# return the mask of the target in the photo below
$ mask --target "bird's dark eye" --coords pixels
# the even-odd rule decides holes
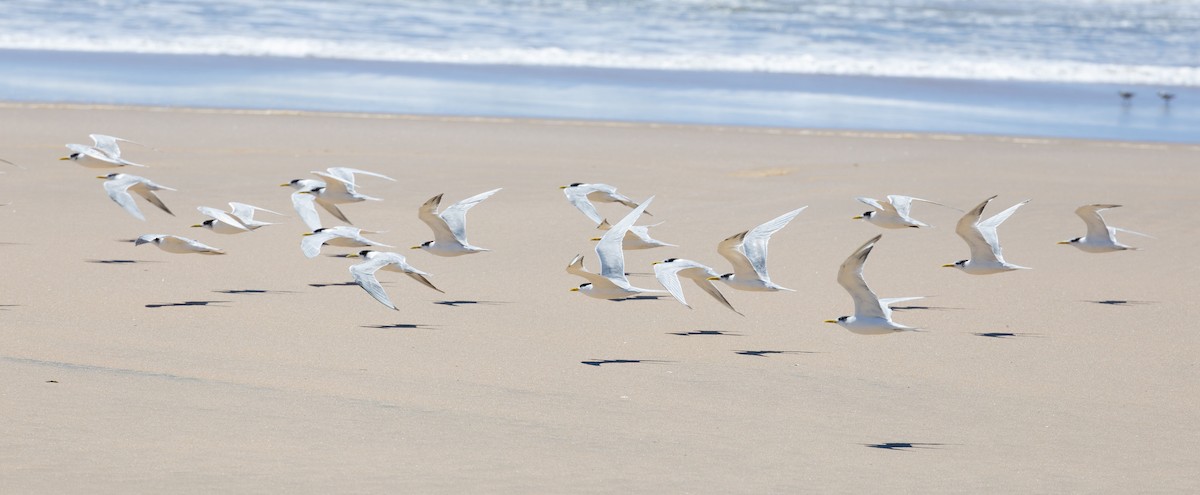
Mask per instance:
[[[873,211],[863,212],[862,216],[867,217],[868,217],[872,216],[874,212]]]
[[[837,319],[839,322],[843,322],[847,321],[848,317],[849,316],[842,316]]]
[[[1081,242],[1082,240],[1081,236],[1068,241],[1074,243]]]
[[[584,283],[580,285],[579,288],[583,288],[588,287],[592,285],[592,283]]]
[[[426,241],[426,242],[421,245],[427,247],[431,245],[434,241]]]
[[[328,229],[326,228],[319,228],[315,230],[314,229],[313,233],[320,233]]]
[[[582,183],[573,183],[568,186],[569,187],[576,187],[582,185]]]
[[[78,153],[74,153],[70,155],[71,160],[72,159],[76,159],[81,155]]]
[[[664,261],[664,263],[669,263],[677,261],[677,258],[669,258]]]
[[[727,273],[720,276],[719,278],[727,280],[731,278],[735,274],[731,273]]]

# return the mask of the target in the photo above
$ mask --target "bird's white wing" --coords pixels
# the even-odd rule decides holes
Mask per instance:
[[[888,202],[901,218],[906,219],[911,219],[910,213],[911,209],[911,202],[917,198],[899,195],[887,195]]]
[[[784,227],[794,218],[808,206],[805,206],[789,212],[756,227],[746,233],[740,249],[753,268],[756,274],[763,280],[769,280],[767,269],[768,242],[771,236]]]
[[[224,211],[209,207],[204,206],[200,206],[196,208],[199,212],[216,220],[242,230],[249,230],[241,220]]]
[[[102,184],[110,199],[118,204],[130,214],[140,220],[145,220],[144,216],[140,211],[128,189],[139,182],[136,178],[125,177],[106,181]]]
[[[739,310],[738,312],[719,290],[714,283],[706,278],[692,278],[695,284],[723,305],[732,311],[740,315],[744,316]]]
[[[742,248],[743,243],[748,231],[744,231],[724,239],[718,245],[717,250],[720,255],[728,260],[733,267],[735,277],[746,279],[753,279],[759,276],[750,260],[747,259]]]
[[[148,181],[143,180],[131,185],[128,189],[138,194],[146,200],[163,211],[174,216],[173,212],[157,196],[153,191],[158,189],[175,190],[163,187]]]
[[[664,263],[660,263],[653,265],[655,276],[662,286],[676,299],[682,304],[690,308],[692,308],[686,301],[679,278],[678,272],[689,267],[682,263],[678,263],[679,259],[674,262]]]
[[[381,285],[374,274],[382,267],[388,263],[388,261],[379,259],[374,259],[361,263],[350,266],[349,270],[355,282],[380,303],[394,310],[397,310],[396,306],[392,303]]]
[[[445,220],[439,215],[437,210],[444,194],[439,194],[425,202],[418,210],[418,218],[430,227],[434,235],[436,243],[451,244],[458,242],[458,239],[450,229]]]
[[[974,261],[1000,261],[988,240],[978,227],[983,210],[996,196],[992,196],[964,214],[956,224],[956,233],[967,243],[970,250],[970,259]]]
[[[568,201],[595,223],[599,224],[604,220],[597,211],[594,205],[588,200],[587,195],[592,190],[581,186],[567,187],[563,191]]]
[[[602,236],[595,249],[601,264],[601,275],[619,285],[629,285],[624,268],[623,246],[622,248],[623,239],[630,226],[634,224],[655,197],[651,196],[614,225]]]
[[[907,202],[917,201],[936,205],[945,207],[957,211],[963,211],[957,208],[930,200],[920,198],[903,196],[895,195],[897,196],[888,196],[890,201],[893,197],[900,198],[907,198]],[[892,204],[895,204],[894,200]]]
[[[466,215],[468,210],[501,190],[501,188],[497,188],[471,197],[458,202],[445,209],[439,216],[441,217],[452,236],[459,242],[463,244],[468,244],[466,229]]]
[[[311,173],[333,180],[325,181],[325,187],[331,194],[340,195],[353,195],[355,192],[355,185],[351,179],[346,179],[320,171],[311,171]]]
[[[295,210],[310,232],[322,228],[321,222],[314,205],[316,198],[314,195],[298,191],[291,194],[292,203]]]
[[[868,205],[878,210],[883,210],[884,208],[882,204],[878,201],[872,198],[864,197],[856,197],[855,199],[858,201]]]
[[[103,152],[95,148],[77,144],[66,144],[65,146],[73,152],[83,154],[95,159],[114,164],[121,164],[122,162],[118,159],[114,159]]]
[[[1119,207],[1122,205],[1108,204],[1094,204],[1081,206],[1074,211],[1085,223],[1087,227],[1087,232],[1086,236],[1090,239],[1101,239],[1108,238],[1110,234],[1109,229],[1100,213],[1101,210]]]
[[[134,141],[101,134],[90,134],[89,136],[94,142],[94,148],[98,150],[109,157],[111,162],[140,167],[145,167],[145,165],[130,162],[121,158],[121,150],[119,149],[118,142],[126,142],[143,146],[146,145]]]
[[[1146,234],[1137,232],[1122,228],[1116,227],[1109,227],[1110,232],[1120,232],[1149,238],[1153,239],[1157,239],[1156,237]]]
[[[327,232],[304,235],[301,241],[301,249],[304,255],[308,258],[313,258],[319,255],[321,246],[326,242],[338,236]]]
[[[253,221],[253,219],[255,212],[260,211],[276,215],[283,216],[285,215],[274,211],[259,207],[242,203],[234,202],[230,202],[228,203],[231,208],[232,215],[245,221]]]
[[[890,313],[880,302],[879,298],[867,285],[863,276],[863,269],[865,262],[875,243],[880,239],[882,235],[877,235],[855,250],[840,266],[837,281],[850,295],[854,303],[854,317],[859,318],[887,318]]]
[[[581,277],[594,284],[611,283],[608,279],[598,274],[587,271],[583,265],[584,255],[577,255],[566,268],[567,273]]]
[[[327,169],[328,174],[351,184],[356,184],[355,177],[356,174],[362,175],[366,175],[384,179],[394,182],[396,180],[383,174],[347,167],[331,167]]]
[[[163,236],[162,244],[184,247],[189,250],[203,254],[225,254],[222,250],[202,243],[193,239],[170,235]]]
[[[997,229],[999,225],[1009,218],[1018,208],[1019,208],[1030,201],[1026,200],[1015,205],[979,223],[977,227],[982,237],[990,248],[993,256],[995,260],[1003,263],[1002,249],[999,241]]]

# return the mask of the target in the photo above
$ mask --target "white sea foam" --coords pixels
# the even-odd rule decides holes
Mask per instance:
[[[1110,63],[992,58],[941,58],[909,56],[877,57],[851,57],[828,54],[751,54],[733,55],[711,54],[640,54],[570,50],[558,48],[474,48],[449,50],[403,47],[371,42],[225,36],[183,37],[165,40],[142,39],[134,37],[92,40],[73,37],[46,37],[35,39],[0,34],[0,49],[11,49],[189,55],[262,56],[300,58],[320,58],[371,61],[465,64],[493,64],[624,69],[717,71],[904,77],[1023,81],[1200,86],[1200,67],[1176,67],[1157,65],[1130,65]]]

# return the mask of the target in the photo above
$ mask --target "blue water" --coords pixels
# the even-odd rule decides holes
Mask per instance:
[[[541,1],[481,0],[438,1],[164,0],[10,0],[0,5],[0,99],[10,100],[561,118],[1000,134],[1200,142],[1200,2],[1139,0],[1007,0],[847,0],[804,2],[775,0]],[[1161,90],[1177,95],[1169,105],[1156,96]],[[1125,89],[1138,94],[1126,103],[1116,95]]]

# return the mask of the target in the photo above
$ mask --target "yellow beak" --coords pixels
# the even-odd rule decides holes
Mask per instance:
[[[409,249],[421,249],[421,246],[414,246]]]
[[[570,186],[559,186],[559,189],[565,189],[569,187]]]
[[[101,179],[106,179],[109,177],[105,176],[97,176],[94,178]]]
[[[200,228],[204,226],[201,224],[194,224],[196,225],[192,225],[189,227],[196,228]]]
[[[836,320],[824,320],[824,323],[838,323],[838,321]]]
[[[569,289],[569,291],[576,292],[580,290],[578,287],[574,287],[574,288]]]
[[[722,279],[719,277],[709,277],[705,280],[714,281],[716,281]]]
[[[346,258],[356,258],[360,256],[356,253],[350,253],[345,255]]]
[[[70,160],[70,157],[63,157],[59,158],[60,161],[65,160]]]
[[[944,267],[954,267],[957,265],[953,264],[945,264],[941,266]]]
[[[599,241],[603,238],[601,237],[594,237],[589,240],[593,241]]]
[[[856,220],[863,219],[864,217],[860,215],[852,217],[852,219]]]
[[[289,183],[284,183],[279,185],[281,187],[289,187],[292,185]]]
[[[1059,241],[1055,244],[1059,244],[1061,245],[1066,244],[1070,244],[1070,241]]]

